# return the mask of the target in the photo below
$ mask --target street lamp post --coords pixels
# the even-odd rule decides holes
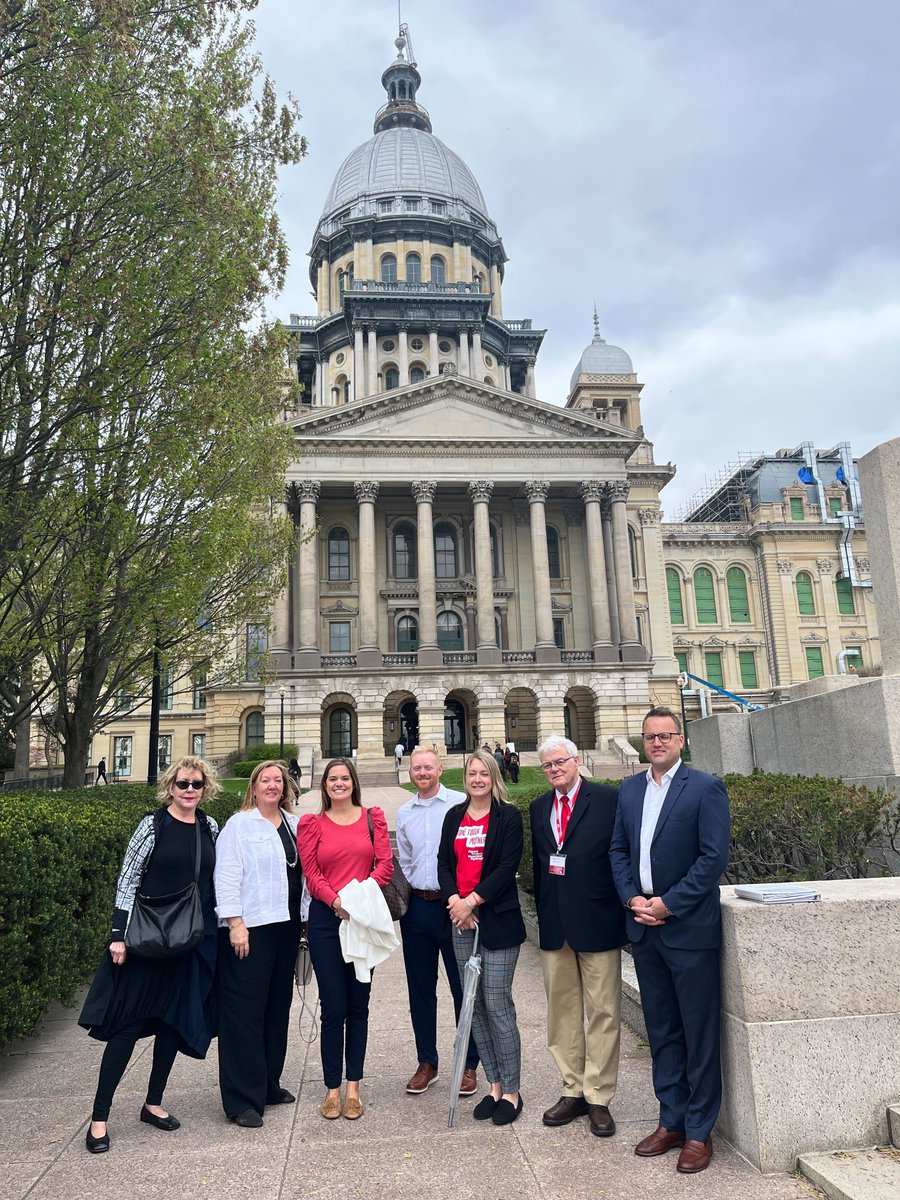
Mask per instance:
[[[284,705],[286,690],[284,686],[279,687],[280,707],[280,729],[279,752],[279,759],[284,759]]]

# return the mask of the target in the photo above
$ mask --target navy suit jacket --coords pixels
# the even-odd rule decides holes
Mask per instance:
[[[687,949],[717,948],[721,942],[719,880],[727,866],[730,843],[730,819],[727,793],[721,779],[687,767],[683,762],[672,778],[651,843],[651,868],[655,893],[672,913],[659,928],[660,939],[667,945]],[[613,875],[622,904],[643,892],[640,882],[640,834],[646,772],[622,780],[610,854]],[[640,941],[647,927],[636,922],[629,911],[626,915],[628,936],[631,942]]]
[[[538,916],[541,950],[559,950],[565,942],[573,951],[582,953],[608,951],[625,945],[625,913],[619,901],[612,874],[609,855],[618,795],[616,788],[582,779],[566,832],[563,849],[566,859],[564,876],[550,875],[549,856],[556,853],[557,845],[551,826],[551,815],[555,793],[552,789],[532,802],[530,809],[535,901]]]

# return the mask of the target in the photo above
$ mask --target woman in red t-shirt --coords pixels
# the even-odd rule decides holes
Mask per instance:
[[[353,965],[344,961],[340,945],[340,921],[350,917],[340,904],[339,892],[349,881],[373,878],[381,887],[390,881],[393,871],[392,853],[384,810],[372,806],[372,837],[362,803],[360,783],[353,762],[342,757],[328,762],[321,780],[322,808],[319,814],[302,816],[298,828],[298,847],[303,871],[311,896],[308,929],[310,956],[317,980],[321,1006],[321,1030],[320,1045],[326,1093],[321,1109],[322,1117],[356,1119],[364,1113],[358,1090],[363,1073],[368,1027],[368,1009],[371,984],[357,981]],[[346,1095],[342,1106],[341,1085],[346,1060]]]
[[[523,849],[523,826],[521,814],[509,801],[498,765],[490,752],[474,751],[467,761],[464,776],[466,802],[450,809],[445,817],[438,857],[439,882],[454,928],[454,948],[461,979],[472,950],[476,921],[479,927],[482,968],[475,999],[472,1033],[492,1090],[476,1106],[472,1115],[479,1120],[492,1119],[495,1125],[509,1124],[516,1119],[524,1106],[520,1092],[521,1045],[512,993],[512,982],[520,946],[526,935],[518,898],[516,875]]]

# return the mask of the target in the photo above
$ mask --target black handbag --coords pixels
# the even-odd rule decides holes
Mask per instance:
[[[388,909],[393,920],[397,921],[405,915],[408,910],[411,888],[399,863],[397,855],[392,854],[393,872],[391,880],[381,888],[387,904]],[[370,837],[374,848],[374,833],[371,810],[366,809],[368,828]]]
[[[204,920],[198,884],[201,858],[200,823],[199,817],[195,822],[195,868],[193,881],[183,889],[164,897],[149,897],[137,891],[125,935],[125,945],[128,952],[142,958],[161,959],[183,956],[195,949],[204,936]],[[159,839],[162,826],[161,820],[156,835]]]

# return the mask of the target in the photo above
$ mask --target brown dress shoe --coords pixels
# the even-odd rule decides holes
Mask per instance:
[[[327,1119],[332,1120],[340,1117],[342,1108],[340,1094],[327,1096],[322,1103],[320,1110],[322,1116]]]
[[[713,1155],[713,1149],[711,1137],[704,1142],[692,1139],[686,1140],[680,1153],[677,1165],[678,1173],[697,1173],[707,1168]]]
[[[425,1092],[431,1084],[435,1082],[439,1077],[437,1068],[426,1062],[420,1062],[417,1070],[406,1086],[406,1093],[411,1094],[420,1094]]]
[[[554,1127],[566,1125],[578,1117],[588,1112],[588,1106],[583,1097],[571,1097],[563,1096],[552,1106],[544,1112],[542,1120],[544,1125]]]
[[[683,1145],[685,1140],[684,1132],[669,1130],[660,1125],[653,1133],[640,1141],[635,1147],[635,1154],[642,1157],[651,1157],[664,1154],[674,1147]]]
[[[596,1136],[605,1137],[613,1136],[616,1131],[616,1124],[607,1106],[603,1105],[587,1103],[587,1108],[591,1132]]]
[[[477,1081],[477,1072],[475,1068],[465,1069],[461,1079],[459,1093],[460,1097],[466,1097],[474,1095],[477,1091],[478,1086]]]
[[[347,1098],[344,1102],[342,1114],[346,1119],[353,1120],[360,1118],[363,1115],[364,1109],[362,1102],[356,1098]]]

